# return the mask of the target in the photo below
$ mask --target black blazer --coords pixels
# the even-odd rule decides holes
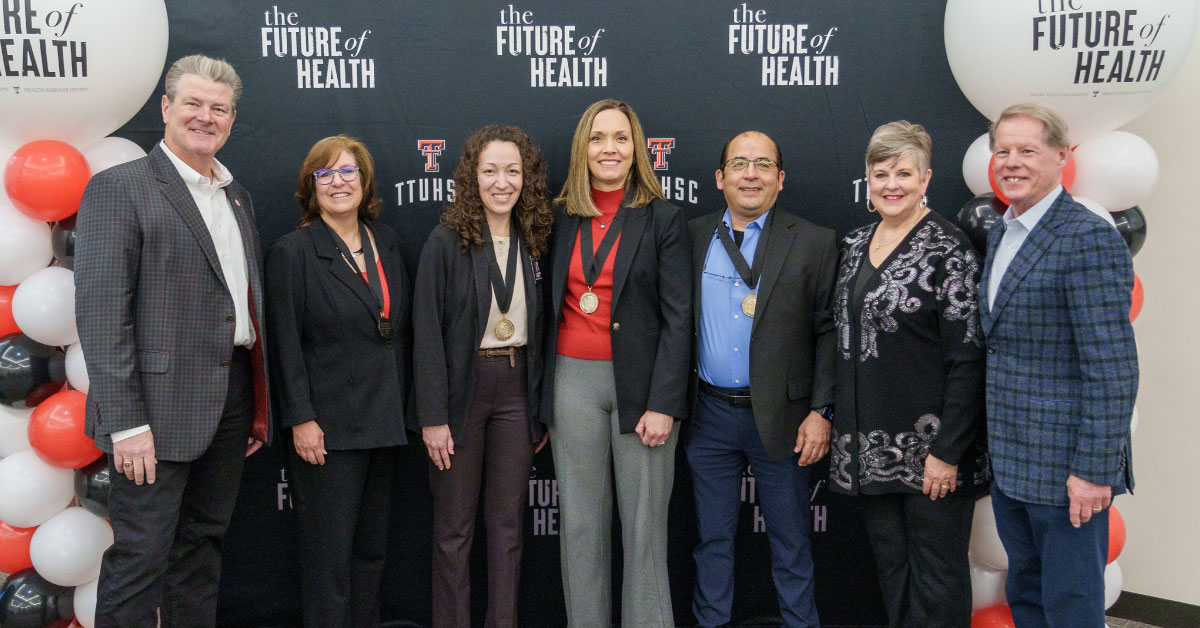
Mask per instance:
[[[834,232],[776,208],[760,278],[750,344],[750,386],[756,424],[766,452],[774,460],[792,455],[799,426],[812,409],[834,404],[835,332],[830,308],[837,267],[838,251]],[[692,254],[695,308],[693,322],[697,346],[700,321],[702,275],[706,254],[724,214],[724,210],[691,220],[687,225]],[[694,403],[699,371],[693,357],[689,399]]]
[[[431,233],[423,249],[415,282],[413,319],[414,327],[414,352],[417,418],[420,426],[449,425],[455,442],[462,442],[462,431],[472,404],[475,368],[492,300],[492,294],[486,254],[482,247],[472,246],[466,253],[460,248],[458,234],[439,224]],[[522,244],[520,248],[528,323],[525,357],[527,370],[526,398],[531,442],[539,441],[542,431],[538,419],[542,365],[542,283],[539,267]]]
[[[621,433],[632,433],[645,410],[652,410],[678,418],[688,415],[686,391],[691,329],[692,292],[690,275],[687,271],[687,249],[686,230],[681,209],[659,198],[642,207],[628,207],[628,192],[620,210],[626,214],[614,262],[610,332]],[[554,368],[557,352],[557,340],[572,253],[582,218],[567,213],[560,207],[556,213],[553,242],[553,263],[545,353],[546,357],[541,418],[548,426],[553,422]]]
[[[411,337],[410,283],[396,233],[383,223],[367,223],[375,237],[390,296],[389,316],[394,332],[392,341],[381,339],[377,329],[378,312],[376,302],[365,282],[344,261],[328,231],[313,223],[281,237],[268,251],[266,263],[267,316],[272,341],[270,348],[272,387],[281,427],[290,427],[315,419],[324,432],[325,447],[331,450],[362,449],[405,444],[405,398],[408,390]]]

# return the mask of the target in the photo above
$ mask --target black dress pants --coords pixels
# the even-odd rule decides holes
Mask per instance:
[[[906,494],[862,495],[859,500],[876,564],[890,628],[967,628],[971,622],[972,594],[968,559],[970,532],[976,496],[961,490],[934,501],[924,494]]]
[[[324,465],[315,465],[302,460],[289,441],[288,446],[292,490],[299,524],[303,619],[305,628],[374,628],[380,625],[380,584],[388,546],[388,525],[391,512],[391,492],[399,447],[352,450],[328,450]]]
[[[109,456],[111,484],[109,510],[115,543],[104,553],[97,595],[96,628],[144,628],[156,626],[160,610],[162,628],[215,627],[223,539],[236,502],[253,415],[252,368],[248,351],[235,349],[230,367],[230,380],[224,408],[216,434],[206,451],[197,459],[187,462],[157,461],[155,483],[137,485],[115,469],[113,457]]]

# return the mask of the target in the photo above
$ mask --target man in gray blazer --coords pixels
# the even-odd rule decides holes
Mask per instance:
[[[700,540],[693,554],[698,569],[692,607],[700,627],[724,626],[730,622],[734,587],[734,549],[743,469],[749,464],[756,480],[772,554],[772,572],[785,628],[816,628],[819,623],[814,597],[808,467],[829,452],[834,379],[835,332],[829,310],[838,257],[834,232],[774,207],[785,177],[782,153],[769,136],[750,130],[727,141],[715,176],[728,208],[690,221],[687,230],[692,245],[695,347],[691,384],[693,409],[688,426],[686,452],[692,474]]]
[[[266,441],[270,432],[262,328],[261,250],[249,195],[214,157],[228,138],[242,82],[228,63],[195,55],[176,61],[167,72],[162,107],[165,137],[146,157],[96,173],[87,186],[78,215],[76,262],[76,317],[91,383],[87,403],[86,432],[108,456],[112,483],[109,507],[115,542],[104,554],[97,597],[96,628],[167,626],[214,626],[222,539],[234,507],[244,458]]]

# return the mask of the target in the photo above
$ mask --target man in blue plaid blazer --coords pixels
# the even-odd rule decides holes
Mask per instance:
[[[204,626],[215,626],[222,537],[232,515],[244,459],[270,435],[262,317],[261,250],[249,195],[214,157],[229,136],[242,83],[226,62],[195,55],[177,60],[167,72],[162,107],[165,137],[146,157],[96,173],[87,186],[78,215],[75,277],[78,330],[90,379],[85,430],[108,455],[111,483],[109,509],[115,540],[102,559],[95,616],[97,628]]]
[[[1107,560],[1108,508],[1113,496],[1133,487],[1130,459],[1130,420],[1138,383],[1136,347],[1129,317],[1133,274],[1130,253],[1115,228],[1071,198],[1061,187],[1061,172],[1070,154],[1066,123],[1045,106],[1024,104],[1007,108],[990,130],[995,180],[1012,205],[990,234],[988,253],[979,293],[981,318],[987,344],[987,413],[989,444],[994,473],[992,497],[998,531],[1008,556],[1007,597],[1018,628],[1049,626],[1104,626],[1104,571]]]

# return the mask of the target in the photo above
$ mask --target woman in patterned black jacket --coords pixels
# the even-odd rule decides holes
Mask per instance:
[[[866,157],[870,211],[878,212],[881,220],[850,232],[843,241],[833,305],[838,335],[837,387],[831,459],[831,489],[859,497],[891,626],[965,626],[970,624],[971,588],[967,555],[975,493],[987,480],[983,402],[984,360],[975,293],[981,265],[966,236],[950,222],[928,208],[924,198],[930,179],[931,139],[921,126],[902,121],[879,126],[869,142]]]

